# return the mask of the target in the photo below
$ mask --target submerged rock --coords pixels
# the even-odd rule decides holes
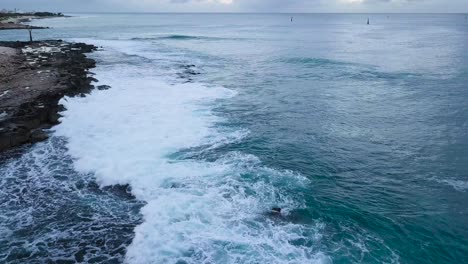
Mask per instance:
[[[282,209],[278,207],[275,207],[271,209],[271,213],[276,214],[281,214],[281,211]]]
[[[106,85],[100,85],[96,87],[98,90],[107,90],[111,88],[110,86]]]

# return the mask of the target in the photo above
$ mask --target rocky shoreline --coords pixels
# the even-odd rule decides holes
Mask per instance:
[[[32,143],[46,139],[48,135],[43,130],[51,127],[59,122],[60,112],[64,108],[59,105],[59,101],[64,95],[73,96],[86,94],[94,87],[91,83],[96,80],[90,76],[89,69],[95,67],[95,61],[87,58],[85,54],[96,50],[95,46],[82,43],[70,43],[59,40],[47,40],[49,41],[25,42],[0,42],[0,153],[6,150],[23,144]]]
[[[0,30],[4,30],[21,29],[47,29],[47,27],[40,27],[27,25],[16,23],[0,23]]]
[[[30,22],[34,19],[40,19],[60,17],[69,17],[59,13],[42,12],[28,13],[0,13],[0,30],[24,29],[46,29],[49,27],[41,27],[21,24],[25,22]]]

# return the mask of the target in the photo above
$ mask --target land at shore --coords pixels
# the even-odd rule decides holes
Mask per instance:
[[[0,42],[0,151],[27,143],[39,141],[48,137],[42,130],[58,123],[60,107],[57,102],[65,95],[73,95],[86,93],[94,87],[90,84],[94,79],[88,76],[88,69],[95,67],[95,61],[86,57],[85,53],[92,52],[96,47],[81,43],[69,43],[58,40],[27,42]]]
[[[26,13],[0,13],[0,30],[23,29],[44,29],[48,27],[41,27],[26,25],[21,23],[28,22],[34,19],[39,19],[59,17],[66,17],[61,13],[42,12]]]
[[[41,27],[33,26],[22,24],[11,22],[13,23],[0,23],[0,30],[4,30],[21,29],[46,29],[46,27]]]

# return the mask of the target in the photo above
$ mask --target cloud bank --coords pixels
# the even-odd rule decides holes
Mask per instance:
[[[17,8],[28,11],[40,11],[44,10],[51,11],[78,12],[305,12],[418,12],[453,13],[468,12],[468,0],[78,0],[0,0],[0,9],[5,8],[10,9]]]

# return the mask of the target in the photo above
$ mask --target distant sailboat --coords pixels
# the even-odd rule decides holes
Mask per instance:
[[[370,25],[370,19],[368,17],[367,21],[367,25]]]
[[[291,17],[291,22],[293,22],[293,18],[295,17]]]

